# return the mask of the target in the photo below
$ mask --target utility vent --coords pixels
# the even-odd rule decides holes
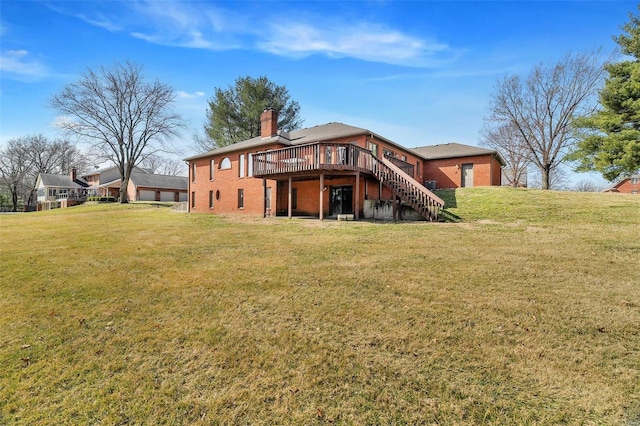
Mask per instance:
[[[432,190],[436,190],[437,186],[437,181],[433,180],[426,180],[424,183],[424,185],[427,189]]]

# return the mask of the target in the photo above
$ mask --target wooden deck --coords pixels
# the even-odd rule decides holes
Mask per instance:
[[[375,175],[380,161],[368,150],[352,144],[320,143],[309,144],[284,148],[253,154],[253,173],[256,178],[274,178],[287,176],[293,174],[303,174],[311,172],[330,171],[345,172],[349,171]],[[394,158],[393,163],[406,173],[413,177],[413,165]]]

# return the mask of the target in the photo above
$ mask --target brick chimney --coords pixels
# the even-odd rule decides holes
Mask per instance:
[[[73,182],[75,182],[77,178],[77,172],[76,168],[71,168],[70,173],[70,177]]]
[[[268,138],[277,135],[278,128],[277,123],[277,112],[272,108],[266,108],[262,113],[260,117],[261,125],[261,138]]]

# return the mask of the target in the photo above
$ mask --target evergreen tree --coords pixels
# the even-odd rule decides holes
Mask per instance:
[[[216,87],[214,96],[210,99],[206,122],[204,128],[209,144],[208,149],[229,145],[259,136],[261,128],[260,115],[265,108],[272,107],[278,112],[278,130],[289,131],[300,128],[302,121],[299,117],[300,104],[291,100],[287,88],[273,83],[265,75],[256,79],[248,76],[237,78],[234,85],[225,90]],[[199,143],[200,147],[205,148],[204,144]]]
[[[627,33],[615,38],[616,42],[620,45],[623,53],[634,59],[606,65],[605,68],[609,75],[600,94],[601,109],[594,114],[577,120],[575,125],[583,131],[583,136],[577,145],[577,149],[570,158],[579,161],[577,171],[598,171],[607,179],[611,181],[623,176],[634,174],[640,169],[640,17],[630,13],[630,20],[622,29]]]

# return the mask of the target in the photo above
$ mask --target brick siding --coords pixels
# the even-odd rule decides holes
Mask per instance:
[[[473,164],[473,186],[481,186],[500,185],[501,179],[501,171],[500,166],[496,159],[490,155],[484,155],[482,156],[462,157],[446,159],[426,160],[424,166],[425,180],[435,180],[438,189],[452,189],[461,187],[461,174],[462,164]]]

